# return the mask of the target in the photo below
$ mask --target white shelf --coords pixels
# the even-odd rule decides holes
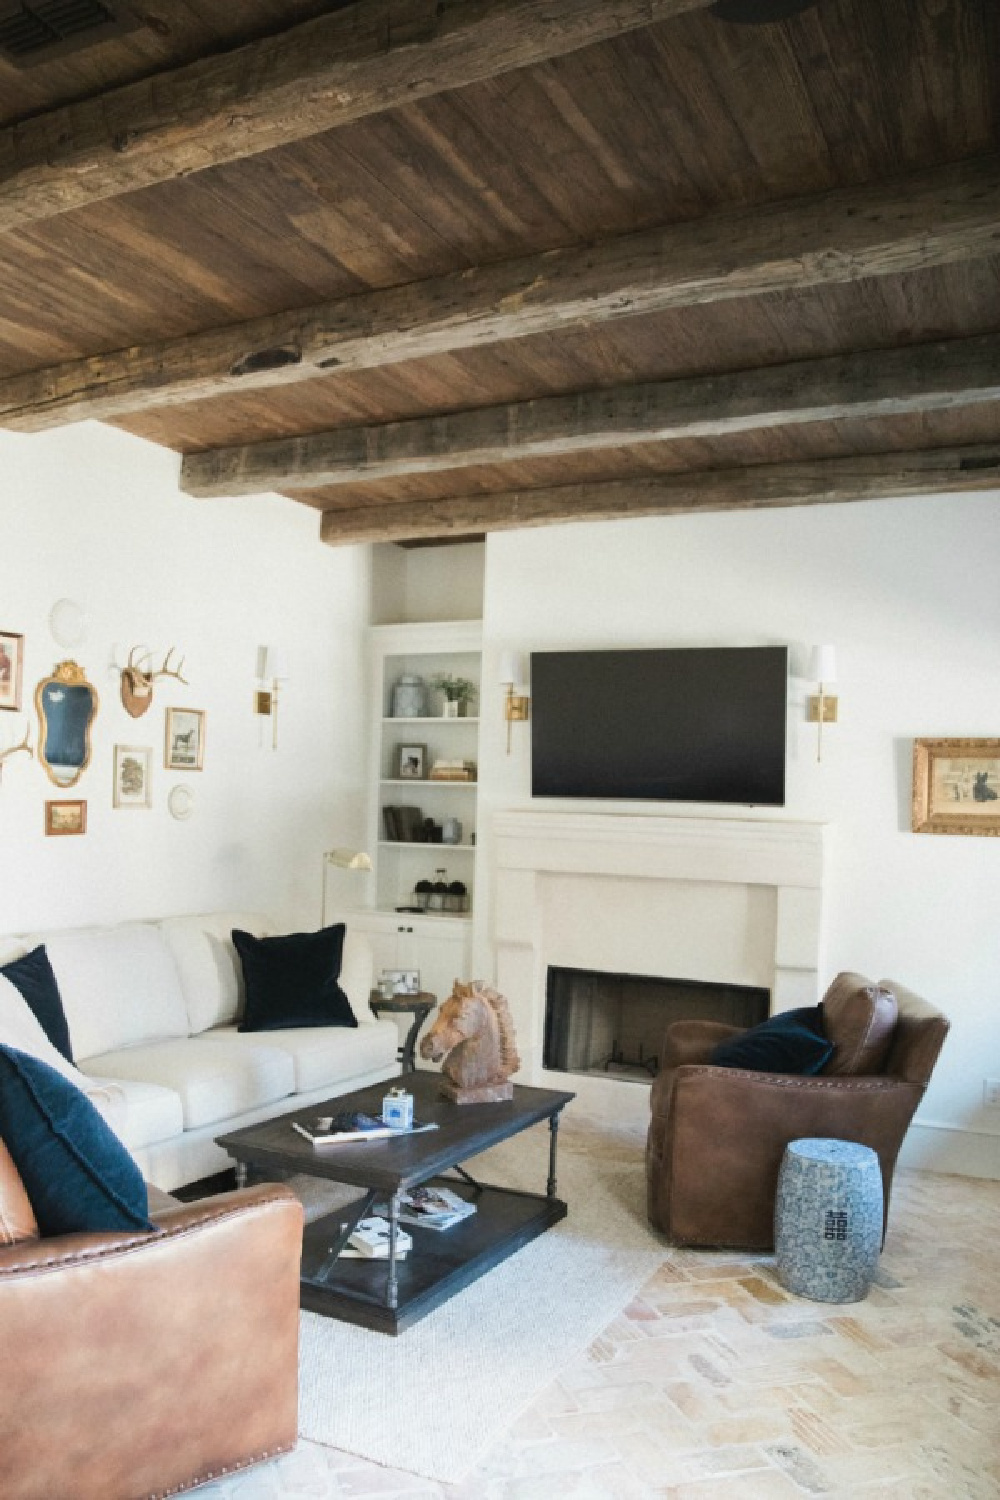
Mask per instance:
[[[423,715],[414,717],[392,716],[384,716],[382,721],[383,725],[446,725],[450,727],[465,725],[478,726],[480,721],[478,716],[448,717],[437,715]]]
[[[420,842],[415,840],[409,841],[399,841],[379,840],[377,844],[380,848],[421,852],[433,851],[473,853],[476,846],[468,843],[452,844]]]
[[[384,787],[424,788],[431,787],[438,789],[445,788],[451,790],[458,788],[475,791],[478,784],[476,780],[463,780],[456,778],[383,778],[379,784]]]

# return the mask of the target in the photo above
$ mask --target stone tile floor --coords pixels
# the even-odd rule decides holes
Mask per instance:
[[[459,1485],[442,1485],[303,1441],[294,1454],[198,1492],[206,1500],[328,1500],[371,1496],[383,1500],[572,1500],[778,1500],[806,1496],[861,1496],[875,1500],[998,1500],[1000,1478],[1000,1183],[921,1173],[897,1173],[889,1232],[877,1284],[862,1303],[836,1307],[795,1298],[779,1287],[770,1257],[673,1249],[664,1242],[663,1264],[637,1297],[588,1349],[570,1360],[559,1379],[499,1438],[486,1459]]]

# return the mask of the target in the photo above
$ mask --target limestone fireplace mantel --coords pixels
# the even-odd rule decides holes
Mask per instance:
[[[821,904],[827,827],[820,824],[775,819],[649,816],[514,810],[497,813],[493,825],[495,860],[495,933],[498,986],[511,1003],[522,1060],[521,1082],[574,1088],[597,1108],[643,1112],[648,1092],[640,1085],[547,1072],[541,1064],[547,966],[557,964],[617,972],[763,986],[770,990],[772,1013],[818,1000]]]

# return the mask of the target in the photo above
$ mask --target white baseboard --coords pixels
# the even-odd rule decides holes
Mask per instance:
[[[899,1165],[904,1168],[945,1173],[983,1179],[1000,1180],[1000,1134],[968,1130],[953,1125],[914,1122],[907,1133],[899,1157]]]

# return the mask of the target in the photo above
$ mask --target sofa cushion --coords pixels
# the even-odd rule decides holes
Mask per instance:
[[[0,1045],[0,1132],[22,1180],[42,1235],[125,1230],[151,1230],[144,1180],[132,1157],[85,1095],[69,1081],[45,1063],[11,1047]]]
[[[69,1063],[74,1062],[68,1026],[61,998],[53,971],[44,946],[40,945],[29,953],[2,965],[0,973],[15,986],[40,1024],[48,1040]]]
[[[38,1225],[22,1181],[7,1146],[0,1139],[0,1246],[13,1244],[24,1240],[38,1237]]]
[[[348,926],[345,932],[339,981],[340,987],[346,995],[356,1018],[360,1024],[381,1024],[369,1005],[374,983],[374,958],[371,945],[366,935]]]
[[[90,1087],[90,1080],[54,1047],[21,993],[9,979],[0,973],[0,1041],[41,1060],[86,1093]]]
[[[892,1042],[898,1014],[897,1000],[891,989],[874,983],[855,973],[843,972],[831,984],[821,1003],[824,1031],[834,1048],[833,1055],[823,1069],[824,1074],[842,1076],[879,1074],[883,1071]]]
[[[266,1047],[280,1050],[288,1055],[294,1066],[295,1092],[302,1093],[329,1086],[334,1089],[370,1074],[396,1066],[399,1034],[393,1021],[377,1021],[352,1029],[340,1027],[284,1029],[268,1033]],[[232,1044],[257,1045],[256,1034],[241,1033],[231,1027],[204,1034],[206,1039],[229,1040]]]
[[[356,1027],[358,1023],[339,983],[345,928],[343,923],[315,931],[259,939],[244,931],[233,929],[233,940],[242,965],[246,994],[244,1017],[239,1030],[255,1032],[304,1027]]]
[[[762,1023],[718,1044],[709,1057],[710,1065],[771,1073],[817,1074],[833,1053],[833,1045],[824,1034],[819,1006],[814,1006],[778,1013]]]
[[[87,1063],[96,1076],[154,1084],[174,1091],[181,1100],[184,1130],[193,1130],[285,1098],[295,1090],[294,1067],[290,1055],[268,1045],[241,1045],[237,1042],[210,1041],[200,1036],[146,1045],[97,1056]]]
[[[125,1145],[133,1152],[180,1135],[184,1128],[183,1110],[180,1096],[172,1089],[155,1084],[125,1079],[113,1079],[88,1076],[87,1096]]]
[[[104,928],[98,927],[53,931],[36,935],[33,940],[44,942],[56,978],[66,1014],[74,1057],[77,1062],[117,1049],[151,1041],[186,1036],[190,1027],[177,971],[162,933],[152,924],[134,923]]]
[[[185,1002],[190,1032],[197,1033],[235,1021],[243,1010],[243,981],[242,970],[232,940],[232,929],[239,928],[259,937],[267,935],[272,928],[264,916],[243,912],[222,912],[167,918],[159,924],[175,962]]]

